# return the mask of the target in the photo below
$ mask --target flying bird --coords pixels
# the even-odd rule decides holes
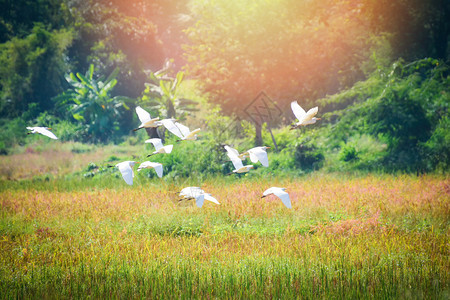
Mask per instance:
[[[261,163],[264,167],[268,167],[269,165],[268,157],[267,154],[266,149],[267,149],[271,148],[266,146],[262,146],[260,147],[255,147],[251,149],[250,149],[246,152],[243,153],[244,157],[247,155],[251,156],[250,157],[250,160],[254,163],[261,162]]]
[[[263,192],[263,196],[261,198],[267,197],[268,196],[272,194],[280,198],[284,205],[288,208],[292,208],[292,207],[289,195],[285,190],[287,190],[284,188],[276,187],[272,187]]]
[[[184,188],[180,191],[179,196],[182,197],[179,201],[186,200],[190,200],[195,199],[196,203],[197,206],[201,208],[204,204],[204,200],[207,200],[216,204],[221,204],[213,197],[212,197],[210,193],[207,193],[199,187],[188,187]]]
[[[48,137],[52,139],[58,139],[55,134],[53,134],[50,130],[52,129],[48,127],[27,127],[25,128],[31,131],[26,134],[33,134],[38,133]]]
[[[155,154],[162,153],[171,153],[172,149],[173,149],[173,145],[169,145],[163,146],[162,141],[161,139],[157,138],[153,138],[145,141],[145,143],[152,143],[155,148],[155,151],[151,154],[147,155],[147,157],[151,156]]]
[[[128,185],[132,185],[133,183],[133,179],[134,175],[132,167],[139,162],[133,161],[125,161],[115,165],[119,170],[123,178]],[[110,167],[115,167],[113,166],[107,166]]]
[[[145,110],[139,106],[137,106],[135,110],[141,123],[141,125],[137,128],[132,130],[135,131],[136,131],[143,128],[148,128],[157,127],[161,125],[158,121],[159,121],[159,118],[157,117],[152,119],[150,113],[149,113]]]
[[[161,163],[146,161],[142,163],[139,166],[137,170],[138,172],[146,168],[154,168],[156,173],[157,173],[157,175],[160,179],[163,175],[163,167]]]
[[[314,116],[318,113],[318,107],[311,108],[308,112],[304,112],[306,111],[296,102],[298,101],[294,101],[292,102],[291,103],[291,108],[294,114],[298,120],[299,121],[290,128],[290,130],[295,129],[301,126],[304,126],[316,123],[317,120],[321,119]]]
[[[246,165],[244,166],[241,159],[238,154],[236,150],[228,146],[224,146],[224,147],[227,151],[227,155],[230,159],[235,169],[235,170],[228,174],[229,175],[233,173],[243,173],[247,172],[254,167],[252,166],[254,165]]]

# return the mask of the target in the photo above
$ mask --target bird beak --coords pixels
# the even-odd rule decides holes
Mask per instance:
[[[316,118],[316,120],[321,120],[321,118]]]
[[[263,195],[262,197],[261,195],[261,198],[265,198],[266,196],[267,195]]]
[[[266,147],[266,149],[270,149],[272,147]]]
[[[153,155],[154,154],[151,154],[147,155],[147,157],[149,157]]]

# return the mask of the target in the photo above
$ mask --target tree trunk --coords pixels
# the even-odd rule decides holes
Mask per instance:
[[[160,138],[159,134],[158,133],[157,128],[153,127],[149,128],[145,128],[145,129],[147,133],[150,138]]]
[[[167,118],[174,118],[176,117],[176,113],[175,108],[172,101],[171,100],[170,98],[169,100],[168,98],[166,107],[167,111]]]

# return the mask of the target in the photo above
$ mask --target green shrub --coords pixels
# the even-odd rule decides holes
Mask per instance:
[[[325,158],[322,150],[318,148],[313,144],[302,144],[297,145],[295,149],[294,158],[295,165],[299,168],[306,170],[316,170],[321,168],[324,158]]]
[[[16,118],[11,120],[5,119],[0,119],[0,126],[2,130],[0,130],[0,154],[5,155],[10,153],[12,147],[20,144],[24,144],[27,136],[27,130],[26,128],[27,124],[20,118]]]
[[[433,133],[431,137],[424,145],[424,151],[427,155],[426,159],[427,165],[428,170],[437,170],[441,172],[449,171],[450,167],[450,120],[447,116],[442,118]]]
[[[338,94],[319,100],[320,112],[323,112],[322,119],[315,134],[310,135],[311,141],[326,150],[327,164],[334,167],[343,167],[337,160],[350,164],[346,167],[358,169],[371,169],[375,166],[386,171],[395,171],[399,170],[409,172],[441,170],[448,169],[448,149],[444,146],[447,138],[445,129],[448,116],[448,110],[450,87],[449,68],[445,63],[432,59],[423,59],[406,64],[402,61],[395,62],[389,69],[372,74],[367,80],[357,83],[351,88]],[[377,150],[361,149],[357,141],[362,136],[370,136],[371,143],[375,145]],[[352,139],[354,144],[348,144]]]
[[[359,159],[358,155],[358,151],[356,150],[354,146],[350,145],[346,145],[341,149],[340,156],[339,160],[346,162],[357,160]]]

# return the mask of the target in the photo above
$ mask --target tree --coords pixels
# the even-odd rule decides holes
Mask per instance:
[[[30,33],[37,23],[45,24],[44,28],[50,31],[66,28],[65,26],[70,14],[65,0],[4,0],[0,2],[0,43],[4,43],[14,38],[23,38],[30,34]]]
[[[71,7],[74,29],[77,34],[73,44],[69,51],[75,70],[84,70],[92,63],[96,65],[98,72],[106,75],[119,66],[118,83],[114,93],[118,95],[125,95],[132,98],[138,98],[144,89],[145,75],[144,70],[160,68],[164,61],[164,56],[161,43],[156,35],[157,29],[149,16],[144,13],[149,10],[144,1],[140,0],[127,1],[126,4],[116,1],[76,0]]]
[[[182,119],[190,112],[197,110],[195,106],[197,103],[189,99],[179,97],[179,88],[184,78],[184,72],[180,71],[174,76],[170,74],[174,73],[172,68],[173,64],[173,60],[167,60],[162,69],[155,72],[147,71],[149,82],[146,83],[146,87],[140,99],[140,104],[145,107],[149,107],[153,110],[157,111],[159,116],[162,116],[166,118],[173,118]],[[158,128],[145,128],[150,137],[157,137],[164,138],[164,131],[158,131]]]
[[[178,94],[179,87],[184,78],[184,72],[180,71],[176,73],[175,77],[170,76],[172,63],[169,59],[165,64],[164,68],[156,72],[148,71],[148,75],[150,82],[146,83],[146,88],[142,96],[141,101],[142,105],[153,107],[162,115],[167,118],[182,118],[189,112],[195,111],[196,102],[189,99],[180,98]]]
[[[0,78],[1,98],[0,115],[12,118],[22,115],[33,102],[38,106],[36,113],[43,111],[53,109],[53,104],[50,99],[63,91],[64,85],[64,73],[68,71],[68,66],[65,54],[67,49],[70,45],[73,37],[72,32],[64,29],[50,31],[46,30],[44,25],[37,23],[29,34],[23,38],[13,38],[9,41],[0,45]]]
[[[369,50],[373,45],[368,36],[365,25],[360,23],[358,6],[350,1],[295,1],[291,0],[269,1],[239,1],[220,0],[212,2],[198,0],[193,3],[193,16],[197,23],[187,31],[191,42],[186,48],[189,74],[200,79],[204,91],[209,93],[214,101],[220,104],[225,112],[239,114],[264,89],[272,99],[276,99],[284,111],[289,112],[288,104],[295,99],[299,99],[302,105],[329,93],[333,93],[363,77],[361,64],[369,55]]]
[[[430,0],[426,1],[418,0],[363,0],[361,4],[361,11],[369,25],[372,31],[377,34],[385,32],[390,33],[390,41],[394,49],[396,58],[401,57],[409,61],[425,57],[431,57],[446,60],[449,58],[448,44],[450,32],[450,2],[445,0]]]
[[[78,73],[75,74],[71,73],[65,78],[72,88],[54,99],[60,106],[65,107],[74,119],[83,124],[83,130],[80,134],[84,137],[84,141],[95,142],[106,142],[114,139],[120,131],[121,119],[125,109],[129,109],[125,102],[130,102],[131,99],[119,96],[111,97],[112,89],[116,86],[117,82],[116,76],[120,70],[116,69],[106,78],[102,76],[98,78],[94,78],[94,67],[92,64],[85,75]]]

